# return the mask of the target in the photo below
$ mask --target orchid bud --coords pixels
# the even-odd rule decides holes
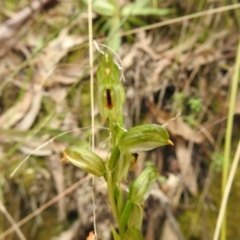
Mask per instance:
[[[107,76],[109,76],[113,78],[114,79],[119,80],[120,78],[120,74],[119,69],[115,62],[113,60],[109,53],[104,53],[102,59],[101,63],[98,68],[97,71],[97,78],[100,82]]]
[[[68,161],[70,162],[77,167],[81,169],[98,177],[100,177],[104,175],[106,171],[104,163],[102,159],[97,155],[93,152],[85,148],[83,148],[76,146],[71,146],[67,148],[66,148],[64,152],[64,156],[62,160],[63,161]]]
[[[146,151],[151,150],[158,147],[170,144],[173,145],[172,141],[169,139],[169,135],[166,129],[160,125],[154,124],[146,124],[148,125],[143,125],[134,127],[129,129],[128,131],[123,133],[120,139],[118,144],[119,148],[122,153],[126,153],[129,152],[134,153],[138,151]]]
[[[143,200],[143,198],[147,191],[152,181],[156,179],[159,175],[157,168],[152,164],[145,168],[144,171],[131,183],[130,187],[129,196],[129,200],[137,204],[142,202]]]

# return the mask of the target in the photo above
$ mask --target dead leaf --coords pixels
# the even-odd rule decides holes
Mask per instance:
[[[52,77],[54,82],[60,83],[66,85],[70,85],[76,82],[77,79],[83,75],[86,69],[86,67],[80,67],[82,66],[86,66],[85,61],[85,59],[83,59],[81,63],[81,66],[77,65],[67,65],[61,66],[61,65],[56,69],[51,77]]]
[[[39,112],[41,106],[42,96],[43,98],[43,93],[42,89],[36,89],[33,94],[33,97],[31,103],[30,108],[26,114],[25,115],[23,119],[16,125],[16,129],[20,130],[25,131],[29,129],[30,129],[36,118]]]
[[[38,67],[38,71],[35,72],[35,79],[42,85],[46,86],[50,86],[56,83],[54,76],[54,72],[60,60],[68,53],[69,49],[84,42],[87,38],[87,36],[81,37],[83,36],[69,35],[69,32],[73,26],[74,25],[70,25],[63,29],[58,36],[58,37],[51,41],[42,51],[39,55],[36,60],[36,63]],[[58,78],[56,79],[59,79],[59,75]]]
[[[168,219],[166,219],[163,225],[162,231],[161,240],[171,239],[172,240],[179,240],[179,239],[175,232],[172,228],[170,223]]]
[[[34,91],[30,90],[26,92],[22,99],[18,101],[16,105],[15,105],[9,109],[4,113],[0,117],[0,125],[2,129],[8,129],[13,126],[20,120],[24,117],[26,113],[29,109],[31,105],[33,97],[33,92]]]
[[[59,160],[60,158],[59,154],[53,154],[49,156],[47,163],[49,169],[53,177],[55,188],[56,186],[57,192],[59,194],[64,191],[65,188],[63,170],[63,166],[60,162]],[[64,221],[66,218],[66,210],[64,202],[64,198],[60,198],[58,202],[58,221]]]
[[[79,226],[81,226],[80,224],[80,220],[75,221],[72,225],[71,225],[69,229],[66,230],[61,232],[60,236],[51,238],[51,240],[72,240],[79,230]]]
[[[123,67],[125,71],[133,65],[134,59],[136,56],[138,52],[137,53],[137,49],[134,45],[133,48],[132,46],[130,50],[129,48],[129,51],[123,59],[122,61],[123,63]]]
[[[197,181],[195,172],[192,165],[192,157],[191,159],[192,153],[192,146],[188,147],[186,146],[186,142],[182,139],[181,138],[177,138],[174,143],[176,148],[176,153],[179,164],[179,166],[182,176],[184,185],[185,185],[191,194],[195,196],[198,194]]]
[[[180,176],[178,175],[174,175],[176,174],[169,173],[168,176],[167,181],[162,183],[161,186],[161,188],[166,195],[171,199],[173,198],[176,193],[176,191],[180,183]]]
[[[179,116],[173,120],[170,120],[173,118],[168,113],[162,110],[156,111],[156,106],[152,104],[149,104],[150,111],[153,113],[156,118],[157,123],[162,124],[166,124],[166,128],[167,128],[171,135],[176,136],[180,136],[186,140],[199,144],[203,142],[205,138],[203,134],[201,132],[197,131],[194,130],[185,123],[181,118],[181,116]]]
[[[204,138],[203,134],[196,131],[195,131],[186,124],[181,118],[182,117],[179,117],[175,120],[168,123],[167,128],[170,132],[172,134],[176,136],[180,136],[184,138],[184,139],[192,142],[197,143],[199,144],[203,142]]]
[[[48,156],[52,154],[52,150],[51,146],[50,146],[46,144],[46,140],[42,140],[38,138],[31,138],[31,139],[24,143],[25,144],[21,146],[20,149],[23,153],[28,155],[30,154],[36,156]],[[16,138],[15,140],[17,140]],[[41,146],[43,147],[40,147]]]
[[[201,33],[201,31],[199,31],[199,32],[195,34],[191,37],[187,38],[187,40],[179,44],[175,47],[170,49],[162,54],[163,55],[167,58],[174,59],[181,54],[187,50],[191,49],[193,47]]]
[[[160,58],[161,56],[155,53],[155,51],[149,46],[144,43],[140,42],[141,43],[136,43],[135,46],[140,49],[147,53],[153,60],[156,60]]]
[[[154,64],[154,70],[152,74],[151,81],[152,84],[157,84],[159,81],[159,76],[163,70],[167,67],[171,65],[172,62],[173,61],[167,58],[162,58],[164,59],[161,59],[155,63]]]
[[[62,104],[63,100],[66,98],[67,94],[67,89],[62,87],[61,88],[57,87],[55,88],[53,88],[49,89],[49,95],[52,99],[52,100],[58,104]]]
[[[10,47],[14,45],[17,41],[18,39],[15,35],[25,26],[26,26],[28,20],[31,19],[32,21],[33,17],[30,17],[36,14],[39,14],[40,10],[47,6],[51,6],[50,5],[54,6],[58,2],[55,0],[44,0],[40,1],[32,1],[30,5],[26,7],[17,13],[11,18],[7,20],[0,25],[0,56],[4,55]]]
[[[217,51],[214,49],[208,49],[196,54],[190,54],[188,53],[181,56],[180,62],[189,70],[196,69],[194,68],[199,68],[200,66],[210,64],[220,59],[221,58],[221,54],[220,50],[218,51]]]

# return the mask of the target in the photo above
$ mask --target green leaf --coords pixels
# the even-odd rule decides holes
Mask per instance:
[[[111,229],[114,239],[115,240],[122,240],[122,239],[118,234],[113,226],[111,224]]]
[[[137,2],[126,5],[123,9],[122,8],[121,15],[124,17],[136,15],[147,16],[151,15],[160,16],[164,16],[169,14],[173,12],[173,10],[168,8],[153,8],[148,6],[146,6],[150,4],[145,1],[139,1]]]
[[[94,0],[93,3],[93,10],[97,13],[103,16],[108,16],[110,17],[115,15],[116,11],[115,6],[108,1],[104,0]]]
[[[85,148],[83,148],[76,146],[71,146],[67,148],[66,148],[64,152],[64,156],[62,160],[64,163],[64,161],[68,161],[70,162],[77,167],[81,169],[98,177],[100,177],[104,175],[106,171],[104,163],[102,159],[97,155],[91,151]]]
[[[134,16],[138,15],[145,16],[164,16],[169,14],[173,12],[173,10],[171,9],[163,9],[147,8],[143,8],[145,9],[140,8],[136,8],[132,11],[130,11],[127,9],[126,11],[122,12],[122,15],[125,16],[131,16],[135,15]]]
[[[152,181],[156,179],[159,175],[157,168],[152,164],[151,164],[132,182],[130,186],[129,196],[129,200],[136,204],[141,204],[143,200],[143,198],[147,191]]]
[[[132,209],[130,215],[128,219],[128,224],[127,222],[128,228],[133,228],[133,227],[140,230],[142,226],[143,216],[143,207],[139,204],[133,204]]]
[[[123,179],[127,181],[127,176],[129,169],[131,161],[131,156],[128,152],[127,154],[121,154],[120,156],[120,160],[119,160],[117,165],[114,171],[115,175],[116,173],[116,178],[114,178],[118,183],[122,182]]]
[[[166,129],[163,127],[159,125],[153,124],[146,124],[148,125],[143,125],[131,128],[127,132],[123,133],[119,141],[118,145],[121,152],[124,153],[130,152],[133,153],[139,151],[146,151],[151,150],[158,147],[170,144],[173,145],[172,141],[169,139],[169,135]]]
[[[122,9],[127,8],[141,8],[139,7],[143,8],[149,6],[151,2],[151,0],[137,0],[133,3],[128,4]]]
[[[132,202],[128,200],[124,207],[124,208],[121,215],[121,228],[124,229],[126,228],[128,221],[130,215],[132,210],[133,204]]]
[[[127,230],[124,234],[122,238],[124,240],[144,240],[143,236],[140,230],[139,230],[135,228],[131,228]]]
[[[134,25],[135,25],[140,27],[145,26],[148,24],[147,21],[145,21],[142,19],[138,17],[132,16],[128,18],[128,22]],[[130,29],[125,29],[128,30],[132,30]],[[128,25],[132,26],[130,24]]]
[[[108,162],[108,167],[110,171],[114,170],[115,167],[119,159],[120,155],[120,151],[118,147],[119,146],[115,146],[112,151],[111,154],[110,158]]]
[[[118,16],[115,17],[109,20],[110,25],[109,28],[107,44],[112,50],[117,51],[118,51],[119,48],[121,44],[121,37],[119,33],[120,33],[121,24],[120,19]]]

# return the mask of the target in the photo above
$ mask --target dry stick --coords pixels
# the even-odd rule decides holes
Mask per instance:
[[[227,6],[217,8],[199,12],[180,17],[175,18],[153,24],[147,26],[136,28],[132,30],[126,31],[119,33],[112,37],[113,39],[117,37],[122,36],[120,37],[126,36],[153,29],[181,22],[196,18],[205,16],[207,15],[219,13],[240,8],[240,3],[236,3],[238,4],[234,4]],[[105,37],[101,38],[95,40],[99,43],[105,42],[108,39]]]
[[[240,142],[239,140],[237,151],[236,151],[232,166],[230,171],[227,183],[225,190],[224,195],[222,199],[220,210],[217,221],[217,223],[215,231],[213,240],[218,240],[221,228],[222,222],[224,215],[228,199],[231,188],[233,181],[237,168],[240,158]]]
[[[32,213],[11,227],[1,234],[0,235],[0,240],[3,239],[11,233],[18,227],[19,228],[34,217],[36,216],[53,204],[55,203],[74,190],[81,185],[87,181],[90,180],[91,176],[89,173],[87,176],[81,179],[77,182],[72,185],[68,188],[53,198],[45,204],[43,205]]]
[[[93,48],[92,25],[92,0],[88,0],[88,17],[89,35],[89,56],[90,74],[90,87],[91,105],[91,121],[92,139],[91,137],[92,143],[92,151],[94,151],[95,142],[94,133],[95,128],[94,123],[94,82],[93,75],[94,77],[93,66]]]
[[[126,36],[153,29],[181,22],[196,18],[201,17],[208,15],[219,13],[236,9],[240,8],[240,3],[236,3],[238,4],[234,4],[217,8],[199,12],[180,17],[175,18],[153,24],[147,26],[136,28],[132,30],[126,31],[119,33],[114,36],[113,35],[113,39],[117,37],[122,36],[120,37]],[[98,44],[106,41],[108,39],[105,37],[101,38],[95,40],[99,43]]]
[[[92,0],[88,0],[88,24],[89,48],[89,56],[90,76],[90,86],[91,106],[91,133],[92,131],[91,140],[91,148],[94,153],[95,144],[95,140],[94,135],[95,131],[94,120],[94,80],[93,75],[94,77],[93,66],[93,35],[92,16]],[[93,215],[94,235],[94,239],[97,239],[96,217],[95,206],[95,196],[94,192],[95,178],[96,177],[92,176],[92,197],[93,211]]]
[[[240,8],[240,3],[236,3],[238,4],[233,4],[231,5],[208,10],[192,14],[185,16],[172,19],[157,23],[149,25],[144,27],[138,28],[121,33],[118,35],[116,33],[116,37],[119,36],[125,36],[137,33],[143,31],[149,30],[176,23],[188,20],[195,18],[218,13],[235,9]]]
[[[26,240],[25,236],[23,234],[17,225],[12,217],[4,206],[0,200],[0,210],[5,216],[11,224],[16,232],[16,233],[18,236],[20,240]]]

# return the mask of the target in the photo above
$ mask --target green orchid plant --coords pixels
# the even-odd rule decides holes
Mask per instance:
[[[129,170],[133,169],[137,159],[137,151],[147,151],[164,145],[173,144],[169,138],[167,130],[162,126],[154,124],[148,124],[134,127],[127,130],[124,127],[124,116],[122,109],[124,103],[125,97],[124,89],[121,80],[121,72],[118,66],[114,61],[110,53],[103,52],[102,60],[97,70],[97,101],[100,114],[104,121],[108,121],[110,129],[111,142],[109,158],[105,160],[89,149],[78,146],[71,146],[65,149],[63,160],[68,161],[77,167],[97,177],[103,177],[107,184],[108,198],[110,206],[118,227],[117,229],[111,226],[112,233],[115,240],[119,240],[144,239],[141,230],[143,218],[143,199],[152,181],[156,179],[159,175],[157,168],[152,164],[147,166],[138,177],[129,184],[128,190],[122,188],[121,183],[126,181]]]

